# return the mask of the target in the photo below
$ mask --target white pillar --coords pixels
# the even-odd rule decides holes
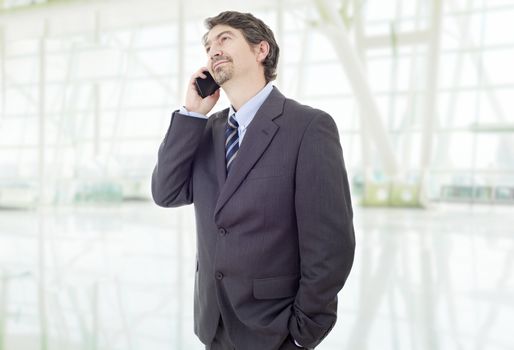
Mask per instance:
[[[6,344],[6,332],[7,326],[6,328],[7,323],[6,321],[8,317],[7,311],[8,299],[7,295],[8,289],[8,277],[6,271],[2,269],[0,272],[0,349],[6,349],[5,342]]]
[[[45,100],[46,61],[45,52],[45,43],[48,30],[48,23],[45,19],[43,26],[43,30],[40,37],[38,54],[39,58],[38,73],[38,181],[39,185],[38,192],[38,199],[39,205],[46,204],[48,200],[46,185],[46,174],[45,170],[46,154],[46,120],[45,111],[46,107]]]
[[[98,158],[100,154],[100,101],[100,88],[99,83],[95,81],[93,84],[93,101],[94,105],[93,128],[93,153],[95,158]],[[100,44],[100,22],[101,20],[99,11],[95,11],[95,19],[94,44],[98,48]]]
[[[391,142],[387,132],[381,119],[377,104],[374,98],[366,76],[358,58],[357,54],[352,46],[344,24],[338,14],[338,11],[330,6],[328,1],[324,0],[315,0],[324,23],[320,27],[326,33],[341,61],[359,104],[359,108],[361,115],[369,129],[369,134],[374,142],[377,150],[383,161],[383,167],[385,172],[390,178],[394,179],[398,172],[397,162]]]
[[[365,184],[371,178],[372,172],[371,162],[370,161],[371,151],[370,147],[372,138],[368,130],[368,126],[365,122],[365,118],[360,118],[359,121],[360,126],[362,163],[363,180]],[[355,47],[356,53],[365,70],[366,68],[364,41],[365,35],[363,23],[362,10],[363,6],[360,6],[357,2],[360,0],[355,0],[354,7],[354,25]],[[365,112],[359,108],[359,104],[357,104],[358,110],[358,115],[361,115]]]
[[[440,47],[441,25],[442,7],[441,0],[435,0],[430,2],[431,6],[431,27],[427,63],[427,90],[424,109],[424,114],[422,124],[421,163],[421,182],[420,193],[422,202],[426,202],[426,181],[431,160],[434,131],[437,120],[437,104],[439,63]]]
[[[1,97],[0,95],[1,102],[1,106],[0,117],[5,117],[6,109],[6,74],[5,51],[5,31],[3,27],[0,27],[0,66],[1,64],[0,71],[0,75],[1,79],[0,83],[1,89]],[[0,0],[0,5],[2,1]]]
[[[43,28],[39,42],[38,106],[38,179],[39,183],[38,194],[38,247],[38,286],[37,295],[39,316],[40,336],[40,350],[48,350],[48,329],[47,314],[46,291],[46,279],[45,228],[45,214],[44,207],[48,202],[48,195],[45,166],[46,158],[46,123],[45,106],[46,56],[45,49],[46,39],[48,32],[48,20],[43,21]]]

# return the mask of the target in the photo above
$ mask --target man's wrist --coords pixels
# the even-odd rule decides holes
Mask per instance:
[[[184,114],[188,116],[205,119],[208,119],[208,117],[204,114],[188,110],[186,106],[182,106],[179,110],[179,113]]]

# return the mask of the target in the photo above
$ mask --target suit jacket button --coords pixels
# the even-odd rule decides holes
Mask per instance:
[[[216,279],[218,280],[222,280],[223,278],[223,274],[220,272],[216,272]]]
[[[227,234],[227,233],[226,229],[222,228],[219,228],[219,233],[223,236]]]

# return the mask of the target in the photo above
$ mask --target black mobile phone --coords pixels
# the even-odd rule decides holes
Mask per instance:
[[[199,94],[202,98],[206,98],[208,96],[212,95],[216,90],[220,88],[220,86],[216,83],[211,75],[208,71],[204,71],[203,73],[208,77],[204,79],[199,77],[196,78],[196,87]]]

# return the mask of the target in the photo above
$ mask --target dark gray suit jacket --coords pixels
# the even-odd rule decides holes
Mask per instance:
[[[206,120],[174,113],[167,133],[160,147],[152,179],[152,192],[155,203],[166,208],[194,203],[197,234],[197,267],[195,283],[195,332],[203,343],[209,344],[214,337],[220,314],[237,350],[276,350],[289,335],[304,346],[312,348],[319,344],[336,322],[337,294],[343,286],[353,263],[355,243],[349,187],[336,125],[328,114],[285,98],[275,87],[249,126],[227,178],[225,168],[224,130],[229,109],[218,112]]]

